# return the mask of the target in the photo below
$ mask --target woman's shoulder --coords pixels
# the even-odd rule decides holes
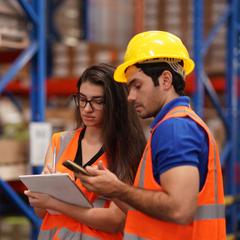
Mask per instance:
[[[79,133],[82,129],[83,128],[79,128],[74,130],[61,131],[53,133],[52,137],[53,139],[60,138],[65,138],[72,137],[76,134],[80,134]]]

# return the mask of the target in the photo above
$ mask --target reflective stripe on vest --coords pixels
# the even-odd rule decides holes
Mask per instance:
[[[216,156],[216,147],[214,143],[213,149],[214,151],[214,196],[215,202],[216,204],[206,205],[202,205],[198,206],[196,213],[194,217],[195,220],[199,220],[216,219],[225,218],[225,208],[224,204],[217,204],[218,201],[218,186],[217,177]],[[146,161],[147,152],[150,149],[146,148],[144,152],[143,160],[141,165],[140,168],[139,181],[138,185],[140,188],[144,188],[145,175]],[[196,118],[202,122],[204,124],[202,120],[196,115],[189,111],[183,110],[177,110],[173,112],[169,116],[170,118],[172,114],[181,113],[185,113],[190,115],[194,118]],[[210,137],[213,140],[213,138],[211,134]],[[131,210],[135,210],[132,208],[128,209]],[[215,143],[215,141],[212,141],[213,142]]]
[[[146,148],[143,154],[144,154],[143,161],[141,165],[140,171],[139,182],[138,186],[141,188],[144,188],[145,174],[144,175],[146,166],[146,161],[147,151],[148,149]]]
[[[73,132],[64,132],[60,137],[60,146],[59,153],[57,155],[57,161],[58,161],[64,151],[71,140],[73,136]],[[105,206],[106,200],[102,198],[97,198],[93,203],[94,207],[101,208],[103,208]]]
[[[60,148],[58,152],[56,157],[56,161],[58,161],[66,148],[69,143],[74,135],[73,132],[69,131],[70,132],[65,132],[61,134],[60,139]]]
[[[43,230],[41,229],[38,236],[38,240],[49,240],[53,239],[54,236],[57,230],[57,228],[53,228],[55,229],[47,230]]]
[[[204,220],[220,218],[225,218],[225,205],[223,204],[212,204],[210,205],[202,205],[198,207],[196,213],[194,217],[194,220]]]
[[[81,240],[79,239],[84,240],[99,240],[99,238],[97,238],[93,237],[81,232],[74,232],[66,228],[62,228],[57,235],[57,236],[59,239],[60,240]]]
[[[133,234],[125,233],[124,236],[123,240],[147,240],[145,238],[141,237],[138,236]]]

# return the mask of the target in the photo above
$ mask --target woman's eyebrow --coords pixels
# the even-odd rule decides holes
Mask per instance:
[[[97,98],[104,98],[104,96],[100,95],[102,96],[91,96],[89,97],[84,94],[80,92],[79,94],[84,97],[93,99],[94,97],[94,99]]]

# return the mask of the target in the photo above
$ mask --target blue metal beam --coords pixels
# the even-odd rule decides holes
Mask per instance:
[[[216,36],[221,29],[224,25],[225,23],[226,25],[227,20],[231,13],[232,8],[228,7],[227,6],[223,13],[219,18],[217,22],[213,27],[207,38],[204,43],[202,47],[202,52],[203,56],[205,56],[207,52],[207,51],[212,43],[216,37]]]
[[[224,125],[226,130],[228,131],[229,129],[229,123],[226,114],[223,110],[220,102],[216,92],[212,85],[212,84],[209,79],[203,71],[203,77],[202,77],[204,80],[204,87],[206,91],[206,92],[210,99],[218,114],[218,115],[223,122]]]
[[[30,3],[25,0],[18,0],[18,1],[22,8],[25,12],[27,15],[27,16],[31,22],[32,22],[36,25],[40,24],[39,23],[39,21],[38,17],[30,4]]]
[[[31,59],[32,68],[33,70],[32,75],[31,96],[32,118],[33,121],[43,121],[45,116],[45,80],[46,76],[45,63],[46,56],[45,41],[46,36],[45,31],[45,11],[46,13],[45,4],[46,0],[32,0],[31,2],[24,0],[18,0],[19,3],[25,11],[28,18],[32,22],[31,42],[30,46],[24,51],[20,55],[0,81],[0,91],[1,93],[6,86],[14,77],[19,70]],[[8,184],[8,183],[0,179],[0,186],[4,192],[9,198],[23,213],[26,216],[30,219],[33,224],[32,238],[36,239],[37,237],[38,230],[40,226],[40,220],[36,216],[30,207],[28,207],[18,195]]]
[[[47,76],[51,76],[52,75],[53,57],[52,49],[52,45],[54,42],[61,41],[62,37],[57,28],[56,27],[54,19],[55,13],[58,8],[66,1],[64,0],[52,0],[46,2],[47,6],[46,7],[46,22],[47,20],[46,29],[47,34],[46,47],[46,55],[47,53],[46,62],[47,67],[46,70],[47,71],[46,74]]]
[[[82,27],[83,34],[82,39],[88,40],[89,39],[89,35],[88,28],[89,30],[88,14],[89,14],[88,9],[89,1],[87,0],[82,0],[82,24],[83,22]]]
[[[58,30],[55,25],[54,20],[55,13],[57,10],[66,0],[56,0],[54,1],[52,0],[47,2],[47,25],[48,35],[50,35],[49,40],[50,42],[59,41],[61,40],[61,36],[58,31]]]
[[[196,83],[196,90],[194,93],[193,98],[194,108],[198,115],[203,116],[204,94],[204,89],[202,76],[203,68],[202,44],[203,40],[203,0],[196,0],[194,1],[193,2],[193,10],[194,8],[193,14],[194,18],[193,25],[193,51],[194,59],[196,63],[195,69]]]
[[[227,82],[226,86],[227,90],[226,102],[227,104],[227,117],[230,124],[229,127],[229,131],[227,136],[227,140],[231,143],[230,149],[229,158],[226,165],[226,173],[225,180],[226,178],[225,191],[227,195],[236,196],[237,191],[236,170],[237,165],[238,139],[237,137],[238,133],[238,95],[237,66],[237,27],[238,5],[238,0],[229,0],[229,4],[231,9],[231,14],[228,19],[227,38],[226,78]],[[235,204],[228,207],[228,214],[229,212],[228,221],[228,232],[235,233],[237,228],[237,211],[236,204]]]
[[[226,163],[229,158],[230,158],[231,150],[231,143],[228,139],[228,141],[226,141],[224,145],[225,145],[221,153],[220,160],[221,158],[221,164],[222,166],[226,166]]]
[[[35,227],[39,228],[41,223],[40,219],[35,215],[32,209],[27,205],[25,203],[11,187],[11,186],[0,178],[0,186],[3,190],[16,205],[29,219]]]
[[[32,121],[44,121],[45,117],[46,94],[45,92],[46,64],[46,43],[45,20],[46,22],[45,15],[45,10],[46,4],[44,0],[39,1],[35,0],[33,3],[33,7],[37,14],[40,23],[38,27],[32,30],[32,38],[37,40],[38,42],[39,49],[33,58],[31,67],[32,75],[31,101],[32,117]]]
[[[240,2],[237,0],[228,0],[228,4],[223,14],[219,19],[210,33],[206,41],[203,40],[203,0],[193,0],[194,8],[194,26],[193,24],[194,38],[194,56],[196,63],[196,92],[194,95],[194,105],[197,111],[202,116],[204,89],[209,96],[214,106],[223,122],[226,129],[226,142],[221,157],[221,162],[225,168],[225,191],[227,195],[235,196],[237,192],[236,169],[238,161],[238,137],[239,106],[238,105],[238,79],[240,72],[240,55],[239,51],[240,47],[239,37],[240,23]],[[226,81],[226,111],[223,111],[220,105],[217,95],[210,82],[205,75],[203,68],[203,58],[220,29],[226,21],[227,25],[227,38]],[[235,233],[238,219],[237,218],[236,204],[231,206],[227,210],[228,218],[227,218],[228,233]],[[202,85],[203,82],[204,88]]]
[[[37,43],[35,42],[33,42],[15,61],[11,66],[7,72],[5,74],[0,80],[0,92],[2,92],[7,85],[15,76],[26,64],[29,60],[33,57],[37,50]]]

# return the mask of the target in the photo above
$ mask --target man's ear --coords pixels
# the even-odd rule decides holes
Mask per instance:
[[[163,72],[161,76],[162,84],[163,88],[167,90],[168,89],[172,87],[172,75],[170,71],[167,70],[163,71]]]

